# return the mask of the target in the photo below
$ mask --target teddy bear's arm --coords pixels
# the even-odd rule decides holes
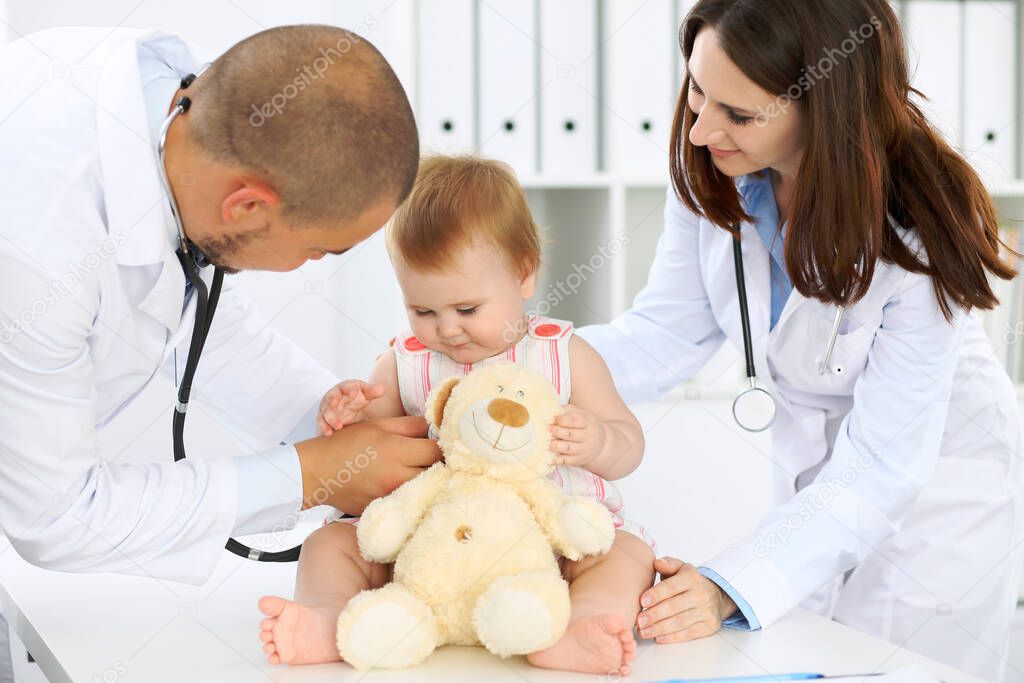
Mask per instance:
[[[591,498],[583,496],[569,496],[554,487],[550,482],[540,480],[519,488],[519,493],[533,509],[536,519],[558,553],[571,560],[578,560],[585,556],[603,554],[609,550],[614,540],[615,532],[613,520],[607,508]]]
[[[390,494],[372,501],[365,509],[357,527],[357,538],[361,555],[368,561],[383,563],[393,562],[402,546],[415,530],[431,502],[451,476],[451,472],[444,463],[436,463],[421,474],[401,485]]]

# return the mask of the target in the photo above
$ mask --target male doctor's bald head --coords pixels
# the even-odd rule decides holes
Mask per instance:
[[[167,145],[167,169],[189,238],[217,264],[230,269],[292,270],[309,260],[348,249],[380,228],[410,191],[418,169],[419,147],[413,112],[399,80],[383,56],[363,37],[341,28],[317,25],[275,27],[244,39],[215,60],[183,94],[192,99],[192,107],[170,127]]]

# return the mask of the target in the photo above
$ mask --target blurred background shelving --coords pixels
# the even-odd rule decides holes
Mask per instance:
[[[129,0],[87,4],[64,0],[29,2],[9,0],[1,4],[8,40],[56,23],[156,27],[181,34],[212,57],[245,35],[278,24],[316,22],[347,26],[378,46],[393,65],[413,101],[425,151],[477,152],[507,161],[518,173],[549,241],[535,309],[582,324],[606,321],[625,310],[644,283],[660,232],[667,185],[668,136],[684,68],[677,42],[677,30],[693,0],[293,0],[287,3],[257,0],[181,0],[173,4]],[[921,103],[933,121],[980,172],[992,191],[1010,244],[1019,244],[1024,213],[1020,0],[905,0],[891,3],[903,23],[914,85],[930,99]],[[254,295],[275,326],[294,336],[340,376],[361,376],[394,333],[405,324],[399,295],[379,235],[345,256],[309,264],[289,275],[246,273],[237,279]],[[1024,326],[1020,280],[997,284],[1004,304],[996,311],[980,314],[999,355],[1017,382],[1023,382]],[[730,392],[742,373],[736,350],[727,346],[716,361],[716,370],[693,380],[708,391]],[[595,255],[622,245],[607,259]],[[371,301],[363,295],[368,287],[376,291]]]

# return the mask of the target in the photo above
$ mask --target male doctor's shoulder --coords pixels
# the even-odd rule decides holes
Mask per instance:
[[[125,167],[104,166],[101,150],[103,130],[118,127],[147,152],[147,164],[154,165],[144,113],[135,120],[110,105],[117,89],[125,90],[117,75],[133,68],[131,61],[141,38],[156,34],[135,29],[59,28],[32,34],[0,48],[0,74],[6,87],[0,97],[0,117],[6,120],[0,128],[0,148],[11,150],[0,163],[0,231],[30,259],[54,275],[68,270],[68,264],[81,263],[98,249],[114,249],[117,245],[107,244],[110,203],[102,192],[109,176],[138,174],[126,160]],[[154,193],[151,201],[157,214],[159,196]],[[140,87],[136,94],[140,111],[143,106]]]

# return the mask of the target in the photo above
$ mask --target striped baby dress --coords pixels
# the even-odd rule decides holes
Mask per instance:
[[[571,395],[571,369],[569,361],[569,342],[573,334],[572,322],[536,316],[528,321],[526,335],[503,352],[473,364],[459,363],[441,353],[428,348],[409,331],[399,335],[393,341],[397,364],[399,389],[403,406],[407,415],[423,416],[427,396],[431,389],[446,378],[455,375],[464,376],[476,367],[501,362],[512,362],[538,372],[546,377],[554,387],[563,406],[568,403]],[[567,466],[556,466],[547,478],[567,494],[588,496],[605,505],[612,514],[615,527],[634,534],[655,548],[654,540],[643,526],[623,516],[623,500],[617,488],[611,483],[581,467]]]

